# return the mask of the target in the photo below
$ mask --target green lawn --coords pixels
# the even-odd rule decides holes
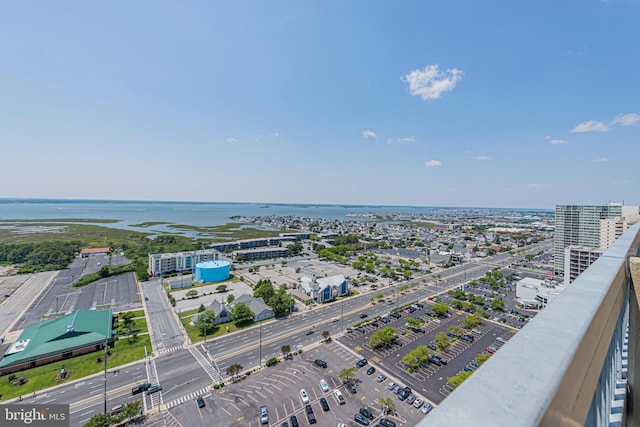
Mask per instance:
[[[104,356],[104,350],[91,353],[16,373],[17,376],[25,376],[29,382],[20,386],[9,386],[7,375],[0,377],[0,401],[26,395],[56,385],[55,380],[56,376],[60,371],[62,364],[70,375],[68,381],[76,380],[83,377],[100,372],[104,369],[104,361],[97,362],[97,359]],[[148,335],[140,335],[133,342],[129,342],[126,338],[116,341],[108,360],[108,370],[113,368],[144,358],[144,346],[150,354],[151,350],[151,343]]]
[[[190,324],[192,317],[199,310],[195,309],[187,312],[183,312],[180,319],[192,343],[198,342],[204,340],[203,331],[202,327],[196,327]],[[233,321],[208,328],[207,333],[207,339],[212,339],[227,334],[227,326],[229,329],[229,333],[256,325],[258,323],[249,323],[238,326]]]

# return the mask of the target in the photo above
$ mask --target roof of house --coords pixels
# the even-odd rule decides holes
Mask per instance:
[[[56,319],[44,321],[27,327],[22,332],[18,338],[7,351],[0,362],[0,368],[30,360],[37,359],[47,355],[56,354],[103,342],[112,337],[112,310],[108,309],[99,311],[91,310],[79,310],[65,315]]]
[[[341,284],[345,282],[345,276],[341,274],[337,275],[317,279],[317,283],[323,288],[328,286],[332,287],[336,287],[341,285]]]
[[[230,304],[233,308],[237,303],[241,302],[247,305],[256,316],[266,310],[273,311],[269,306],[265,304],[263,298],[255,298],[251,296],[246,294],[242,294],[237,298]]]

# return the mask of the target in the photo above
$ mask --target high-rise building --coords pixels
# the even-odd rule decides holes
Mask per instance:
[[[617,217],[615,218],[604,219],[600,221],[600,244],[599,248],[604,251],[610,247],[616,239],[617,239],[634,223],[623,217]]]
[[[623,207],[623,203],[610,203],[606,205],[557,205],[555,213],[554,256],[554,269],[556,273],[560,273],[564,271],[565,263],[564,261],[565,255],[564,249],[570,246],[579,246],[593,248],[600,248],[600,220],[621,217]]]

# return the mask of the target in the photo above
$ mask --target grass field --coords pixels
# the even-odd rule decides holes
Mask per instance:
[[[196,327],[190,324],[192,318],[198,311],[197,309],[186,311],[181,313],[180,320],[192,343],[195,343],[204,340],[203,329],[202,327]],[[256,323],[252,322],[238,326],[234,322],[230,322],[207,328],[207,339],[212,339],[243,329],[257,325],[260,322]],[[268,319],[263,322],[269,321]],[[227,333],[227,328],[229,329]]]

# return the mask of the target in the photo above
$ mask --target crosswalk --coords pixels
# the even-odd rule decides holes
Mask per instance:
[[[189,401],[193,401],[195,405],[195,400],[199,395],[204,397],[210,392],[206,387],[197,391],[189,393],[176,399],[170,401],[166,403],[167,410],[179,405],[180,405]]]
[[[169,348],[158,350],[153,353],[157,356],[173,352],[178,350],[183,349],[183,346],[179,345],[181,346],[176,346]]]
[[[196,348],[191,348],[191,346],[188,350],[205,371],[211,379],[216,382],[222,382],[222,378],[220,374],[212,365],[212,361],[207,358],[203,353]]]

